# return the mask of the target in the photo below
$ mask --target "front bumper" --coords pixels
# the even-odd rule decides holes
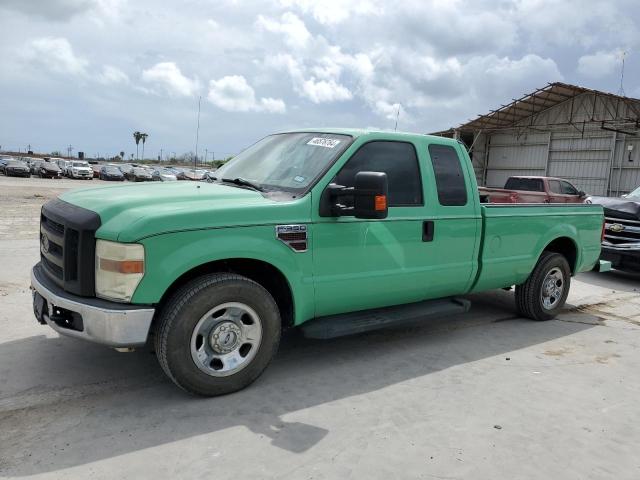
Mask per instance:
[[[640,245],[634,248],[618,248],[607,245],[602,245],[601,259],[609,261],[614,268],[621,270],[636,271],[640,271]]]
[[[34,312],[39,322],[47,324],[60,334],[78,338],[113,347],[130,347],[144,345],[147,339],[155,309],[145,306],[136,306],[129,304],[121,304],[100,299],[76,296],[65,291],[51,281],[42,270],[40,263],[32,268],[31,277],[31,287],[34,293]],[[38,306],[40,300],[38,295],[46,302],[40,312]]]

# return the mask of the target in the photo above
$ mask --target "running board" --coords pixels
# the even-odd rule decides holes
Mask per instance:
[[[446,298],[377,309],[321,317],[308,321],[300,327],[306,337],[320,339],[327,339],[355,334],[417,321],[422,321],[432,318],[464,313],[470,309],[471,304],[469,300],[458,298]]]

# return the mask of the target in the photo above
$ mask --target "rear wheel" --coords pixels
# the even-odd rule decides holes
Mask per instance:
[[[555,318],[565,303],[569,291],[571,279],[571,270],[565,257],[561,254],[550,252],[543,252],[534,269],[524,284],[516,286],[515,295],[517,309],[520,314],[531,319],[541,321]]]
[[[268,365],[278,348],[281,322],[278,307],[269,292],[256,282],[240,275],[225,273],[218,273],[197,278],[175,292],[160,315],[158,330],[155,337],[156,354],[165,373],[180,387],[189,392],[206,396],[222,395],[242,389],[254,381]]]

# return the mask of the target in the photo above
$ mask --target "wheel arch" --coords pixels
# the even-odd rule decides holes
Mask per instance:
[[[295,321],[295,306],[292,288],[287,278],[280,269],[268,262],[251,258],[231,258],[207,262],[197,266],[185,272],[175,279],[165,291],[157,305],[157,311],[161,311],[173,293],[190,281],[196,278],[207,274],[221,272],[235,273],[247,277],[264,287],[273,297],[278,307],[281,316],[283,330],[292,327]]]
[[[562,236],[556,238],[548,243],[542,250],[538,258],[546,251],[560,254],[564,256],[569,264],[572,276],[576,273],[578,262],[578,254],[579,252],[577,244],[574,239],[568,236]]]

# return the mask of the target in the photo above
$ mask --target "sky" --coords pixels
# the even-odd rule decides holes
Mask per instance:
[[[426,133],[453,127],[555,80],[616,93],[620,91],[622,57],[625,61],[623,90],[627,96],[640,97],[640,12],[636,0],[439,0],[407,0],[399,1],[359,0],[187,1],[117,0],[0,0],[0,60],[0,149],[66,150],[68,146],[89,156],[136,152],[132,133],[137,130],[148,133],[146,157],[195,151],[198,103],[201,98],[198,154],[217,159],[232,155],[269,133],[297,128],[322,127],[346,127],[394,129]]]

